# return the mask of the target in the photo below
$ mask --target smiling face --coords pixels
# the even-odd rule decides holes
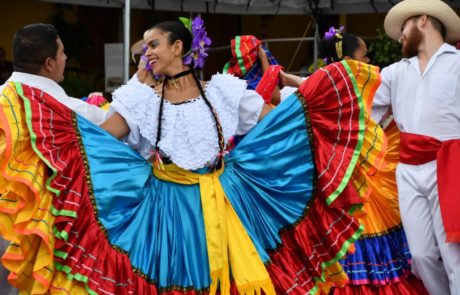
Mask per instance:
[[[168,38],[168,34],[159,29],[154,28],[148,31],[145,36],[145,41],[147,45],[147,50],[145,54],[152,69],[154,74],[158,75],[163,74],[168,75],[172,75],[176,73],[178,67],[182,66],[182,47],[179,40],[171,44]]]

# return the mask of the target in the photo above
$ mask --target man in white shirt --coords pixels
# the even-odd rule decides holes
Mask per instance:
[[[13,42],[13,60],[14,72],[4,85],[0,86],[0,94],[8,82],[19,82],[40,89],[49,94],[61,103],[87,119],[98,125],[102,124],[106,118],[106,111],[75,98],[69,97],[58,83],[62,82],[64,78],[64,70],[67,57],[64,52],[64,47],[56,31],[52,25],[48,24],[32,24],[24,27],[15,34]]]
[[[412,257],[412,270],[423,282],[430,294],[460,294],[460,224],[454,216],[458,216],[459,212],[454,211],[460,207],[460,194],[456,194],[458,183],[451,179],[458,174],[449,169],[458,169],[459,165],[452,167],[454,159],[460,156],[458,152],[446,153],[460,146],[459,141],[451,139],[460,139],[460,86],[460,53],[454,47],[444,42],[460,41],[460,18],[447,4],[439,0],[405,0],[394,6],[387,15],[385,21],[385,30],[388,35],[402,44],[404,59],[382,70],[382,83],[375,96],[373,117],[377,122],[390,110],[401,132],[400,163],[397,169],[397,180],[400,210]]]
[[[64,51],[64,47],[54,27],[49,24],[31,24],[22,28],[15,33],[13,41],[13,62],[14,72],[4,85],[0,85],[0,93],[2,93],[4,88],[8,82],[19,82],[39,89],[49,94],[61,103],[92,122],[98,125],[102,124],[106,118],[106,111],[75,98],[69,97],[62,88],[57,84],[63,81],[66,58]],[[7,272],[0,263],[0,294],[11,294],[16,293],[8,284],[6,280]],[[0,237],[0,254],[1,256],[9,244]]]

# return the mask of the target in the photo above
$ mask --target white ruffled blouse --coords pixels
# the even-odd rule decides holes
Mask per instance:
[[[201,97],[179,104],[173,104],[165,100],[163,107],[161,137],[158,145],[162,152],[169,157],[171,161],[181,168],[188,170],[194,170],[210,165],[219,153],[218,135],[215,123],[210,110]],[[161,97],[152,88],[139,82],[136,75],[126,84],[114,92],[109,115],[117,112],[125,119],[131,131],[124,140],[129,145],[136,150],[146,159],[150,157],[155,148],[158,124],[159,109]],[[263,100],[255,91],[246,89],[246,82],[228,74],[215,74],[207,84],[204,90],[206,96],[217,113],[222,128],[225,141],[234,135],[240,135],[245,134],[256,125],[263,106]]]

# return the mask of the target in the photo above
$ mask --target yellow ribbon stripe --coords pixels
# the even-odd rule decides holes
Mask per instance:
[[[385,133],[388,140],[388,147],[385,156],[385,166],[372,176],[368,182],[373,193],[369,197],[369,201],[364,203],[364,211],[368,214],[364,217],[359,219],[365,227],[364,235],[379,235],[384,234],[389,230],[394,228],[400,226],[401,222],[398,201],[398,197],[395,172],[397,164],[399,161],[399,131],[394,121],[385,129]]]
[[[212,282],[210,289],[210,294],[215,294],[219,285],[221,294],[230,294],[230,267],[236,285],[240,294],[260,294],[260,290],[269,295],[276,294],[268,273],[255,247],[240,220],[226,196],[221,185],[219,178],[223,171],[223,167],[216,171],[206,174],[198,174],[180,168],[173,164],[163,166],[161,170],[154,167],[154,174],[159,180],[188,185],[199,184],[203,211],[208,253]]]
[[[384,159],[387,143],[386,137],[382,128],[375,122],[371,120],[372,104],[375,92],[381,82],[378,67],[357,61],[347,63],[355,76],[357,86],[361,94],[365,107],[364,113],[365,113],[366,130],[362,148],[355,168],[352,176],[351,181],[361,197],[365,200],[371,195],[371,190],[369,183],[371,176],[381,169],[384,163]]]
[[[379,69],[374,66],[359,62],[348,62],[349,66],[355,74],[357,86],[361,92],[365,107],[366,122],[367,126],[362,149],[358,161],[357,166],[354,171],[351,180],[364,202],[363,210],[355,213],[355,215],[365,227],[363,235],[386,234],[388,230],[399,226],[401,222],[399,215],[395,174],[396,165],[399,160],[398,154],[399,138],[399,132],[394,124],[387,127],[385,131],[374,121],[370,117],[374,95],[377,88],[380,84]]]

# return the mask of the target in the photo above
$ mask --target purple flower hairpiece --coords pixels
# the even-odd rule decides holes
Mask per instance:
[[[207,51],[212,41],[207,35],[206,30],[204,26],[204,22],[200,16],[196,16],[191,22],[191,24],[189,19],[179,18],[190,31],[193,37],[191,48],[189,52],[184,55],[184,63],[189,65],[193,63],[193,68],[203,68],[206,57],[208,56]]]
[[[329,31],[325,32],[324,39],[326,40],[330,40],[334,38],[337,34],[341,34],[344,30],[344,26],[341,26],[338,30],[333,26],[331,27],[330,27]]]
[[[145,55],[146,52],[148,48],[147,44],[143,44],[143,49],[142,53],[143,52],[140,58],[142,58],[140,59],[146,62],[145,68],[146,70],[151,71],[152,69],[148,59]]]

